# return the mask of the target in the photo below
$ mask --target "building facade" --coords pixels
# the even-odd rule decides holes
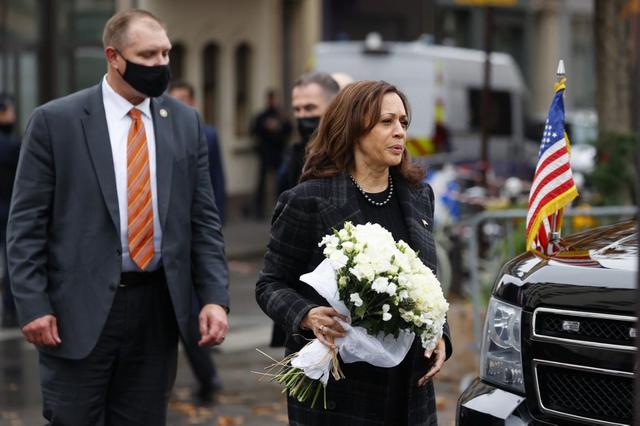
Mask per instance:
[[[196,87],[198,104],[205,121],[218,127],[227,177],[227,190],[231,195],[251,193],[256,183],[258,167],[253,140],[249,132],[251,121],[255,114],[265,106],[265,95],[268,90],[275,89],[286,112],[289,111],[288,93],[292,81],[305,68],[305,61],[312,46],[319,37],[319,2],[300,0],[185,0],[178,2],[171,0],[139,0],[136,6],[153,12],[165,22],[174,47],[171,63],[174,77],[190,82]]]
[[[55,98],[96,83],[98,78],[107,71],[103,57],[101,37],[104,23],[114,12],[115,6],[113,0],[0,0],[0,92],[5,92],[15,96],[20,128],[23,129],[32,110],[38,105]]]
[[[593,109],[595,105],[595,66],[593,26],[593,2],[584,0],[518,0],[515,6],[494,8],[494,27],[493,50],[511,54],[520,66],[529,90],[528,115],[538,117],[546,115],[553,93],[553,85],[556,80],[555,73],[559,59],[564,59],[567,75],[567,90],[565,100],[567,110],[578,109]],[[480,49],[484,49],[484,8],[462,5],[460,0],[435,0],[437,4],[435,24],[435,38],[437,43]]]
[[[251,118],[263,107],[266,90],[276,89],[287,111],[291,84],[300,73],[313,67],[312,47],[319,40],[362,40],[369,31],[378,31],[388,40],[414,40],[426,33],[436,43],[483,49],[484,12],[482,8],[463,5],[457,0],[299,0],[81,0],[0,0],[0,92],[8,92],[16,97],[21,130],[34,107],[49,100],[97,83],[106,71],[101,39],[104,22],[115,11],[133,7],[148,9],[165,21],[174,47],[171,58],[173,76],[195,85],[198,105],[204,119],[218,128],[230,196],[251,194],[256,184],[258,164],[249,130]],[[551,98],[557,60],[564,58],[568,76],[567,109],[592,109],[595,104],[595,75],[593,37],[593,3],[585,0],[518,0],[517,6],[495,9],[494,50],[510,53],[520,66],[529,90],[527,115],[544,116]]]

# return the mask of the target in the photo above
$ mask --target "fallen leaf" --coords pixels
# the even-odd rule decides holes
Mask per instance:
[[[269,415],[271,414],[275,411],[274,407],[270,406],[254,406],[256,407],[252,407],[252,414],[255,415]]]
[[[233,418],[229,416],[219,416],[217,420],[216,426],[238,426],[243,424],[244,422],[244,417],[242,416],[238,416],[234,418]]]
[[[286,424],[288,424],[288,415],[284,414],[280,414],[276,416],[275,415],[275,420],[280,421]]]
[[[437,411],[443,411],[445,408],[447,404],[446,398],[442,396],[436,396],[436,407]]]

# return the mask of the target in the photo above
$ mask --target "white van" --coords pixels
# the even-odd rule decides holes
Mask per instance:
[[[384,80],[395,85],[407,95],[412,108],[412,120],[408,136],[409,142],[427,143],[420,159],[427,165],[433,164],[473,162],[480,160],[481,144],[480,140],[481,98],[484,75],[485,52],[477,50],[431,45],[423,41],[409,42],[384,42],[377,36],[370,35],[365,42],[321,42],[316,45],[314,53],[315,70],[327,72],[343,72],[358,80]],[[495,172],[501,175],[529,175],[537,159],[538,145],[530,143],[525,145],[523,131],[523,100],[526,90],[520,71],[511,56],[503,53],[491,53],[492,133],[489,146],[489,159]],[[449,134],[449,152],[436,152],[428,147],[434,131],[436,111],[435,106],[439,98],[444,110],[444,124]]]

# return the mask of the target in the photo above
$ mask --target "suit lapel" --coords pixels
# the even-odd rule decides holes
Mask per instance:
[[[425,190],[421,187],[414,188],[399,182],[395,186],[406,225],[408,229],[411,245],[414,250],[419,251],[423,260],[427,260],[434,265],[426,265],[431,267],[435,267],[434,248],[431,235],[432,225],[431,205]],[[396,177],[396,182],[400,179]]]
[[[98,84],[88,98],[85,108],[86,115],[81,119],[87,145],[105,203],[115,227],[120,234],[120,224],[118,202],[115,175],[113,164],[113,159],[105,113],[102,95],[102,85]]]
[[[341,229],[345,221],[351,221],[354,225],[364,223],[364,217],[359,207],[357,200],[357,194],[347,174],[342,173],[334,179],[330,179],[330,198],[332,206],[324,210],[323,215],[325,221],[329,228]]]
[[[156,150],[156,172],[157,188],[158,208],[161,227],[165,226],[167,216],[170,197],[172,175],[175,157],[172,146],[173,130],[171,112],[168,107],[164,105],[162,97],[151,98],[151,111],[153,119]]]

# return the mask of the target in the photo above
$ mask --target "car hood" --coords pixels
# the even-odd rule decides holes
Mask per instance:
[[[525,253],[509,261],[503,268],[494,286],[493,293],[498,297],[520,306],[526,305],[532,307],[543,301],[549,302],[553,300],[560,303],[554,296],[562,296],[563,303],[568,303],[579,294],[592,294],[593,302],[603,298],[608,291],[613,297],[612,290],[627,292],[635,291],[638,266],[638,241],[635,221],[627,221],[613,225],[597,228],[567,237],[562,242],[563,249],[557,254],[549,258],[544,258],[532,253]]]
[[[635,272],[638,268],[638,241],[636,223],[633,219],[618,224],[601,227],[575,234],[563,239],[561,243],[562,249],[554,255],[548,258],[544,258],[532,253],[526,253],[516,258],[507,265],[512,270],[516,270],[518,276],[525,276],[534,273],[543,267],[570,268],[587,268],[591,269],[598,268],[615,269]]]

